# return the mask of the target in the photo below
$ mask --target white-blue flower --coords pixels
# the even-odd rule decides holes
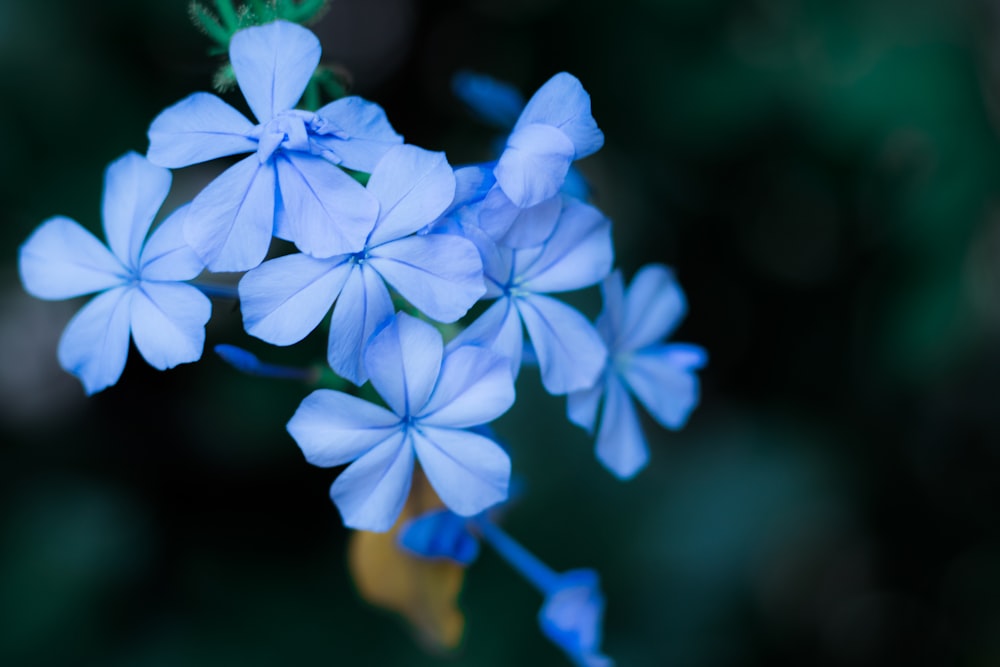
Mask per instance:
[[[371,383],[388,406],[388,410],[346,393],[320,389],[306,397],[286,427],[311,464],[327,467],[351,463],[338,477],[329,491],[348,528],[385,532],[395,523],[409,492],[416,458],[438,496],[449,509],[462,516],[474,515],[507,498],[511,462],[506,452],[494,441],[466,429],[491,421],[507,411],[515,399],[513,380],[506,360],[487,349],[474,346],[450,347],[445,355],[440,333],[432,326],[400,312],[375,333],[365,349],[364,360]]]
[[[125,366],[130,336],[149,365],[161,370],[200,359],[212,304],[198,289],[182,282],[196,277],[205,266],[184,241],[182,229],[183,208],[173,214],[146,240],[147,232],[171,185],[171,176],[168,169],[156,167],[133,151],[115,161],[106,169],[103,202],[103,223],[110,250],[78,223],[62,216],[46,220],[19,249],[19,272],[26,291],[39,298],[57,301],[100,291],[68,324],[59,343],[58,357],[62,367],[79,378],[90,395],[117,382]]]
[[[686,312],[686,300],[671,271],[663,265],[654,264],[642,267],[626,292],[620,270],[611,273],[602,284],[604,308],[597,321],[597,327],[609,350],[608,363],[600,380],[591,388],[569,394],[567,406],[570,420],[588,430],[593,431],[602,399],[603,407],[596,443],[596,457],[621,480],[631,478],[645,466],[649,456],[648,447],[630,394],[634,395],[662,427],[676,430],[683,427],[699,399],[699,381],[695,372],[707,363],[707,353],[700,346],[678,343],[667,344],[662,342],[679,324]]]
[[[294,109],[318,64],[321,52],[319,40],[306,28],[283,20],[238,31],[230,42],[230,59],[238,84],[257,121],[256,125],[215,95],[197,92],[163,111],[150,125],[148,158],[157,165],[178,168],[229,155],[255,152],[226,170],[193,200],[185,227],[186,238],[212,271],[243,271],[257,266],[265,257],[272,234],[293,242],[304,252],[320,258],[360,250],[377,216],[378,204],[362,186],[335,164],[368,173],[389,148],[402,142],[379,106],[358,97],[347,97],[328,104],[314,113]]]

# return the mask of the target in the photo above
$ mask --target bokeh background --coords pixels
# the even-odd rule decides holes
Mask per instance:
[[[590,92],[607,145],[579,166],[594,186],[596,203],[614,220],[618,262],[628,276],[647,261],[673,265],[690,299],[690,314],[675,338],[708,347],[702,404],[679,434],[651,429],[651,466],[629,484],[618,483],[595,462],[588,437],[564,419],[564,401],[544,395],[535,372],[521,374],[518,406],[496,426],[509,445],[526,493],[507,513],[505,527],[554,568],[597,567],[608,599],[605,650],[623,666],[834,665],[999,665],[1000,657],[1000,225],[1000,6],[988,0],[336,0],[318,25],[326,60],[347,67],[358,92],[380,103],[408,142],[447,152],[453,164],[486,159],[495,136],[449,93],[450,75],[466,67],[512,82],[528,94],[558,70],[576,73]],[[569,665],[536,628],[540,597],[488,550],[470,571],[461,600],[468,619],[465,642],[452,656],[427,653],[400,619],[360,601],[346,572],[346,534],[326,493],[334,473],[307,465],[283,427],[308,387],[239,376],[209,353],[201,363],[158,374],[133,354],[120,384],[90,399],[54,359],[58,335],[80,303],[39,302],[23,294],[16,275],[16,248],[45,217],[63,213],[98,231],[103,166],[127,150],[145,151],[148,122],[164,107],[209,84],[218,60],[206,55],[208,40],[190,26],[184,0],[4,1],[0,5],[0,613],[0,663],[7,665]],[[218,301],[207,342],[243,344],[278,362],[298,363],[323,358],[322,334],[293,349],[268,348],[240,332],[238,311]],[[189,199],[219,165],[179,171],[169,206]],[[600,305],[593,289],[572,299],[592,316]]]

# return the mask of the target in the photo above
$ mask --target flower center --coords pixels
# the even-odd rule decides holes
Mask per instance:
[[[278,149],[305,152],[310,152],[309,129],[316,115],[309,112],[298,110],[288,110],[280,113],[268,122],[255,127],[251,135],[258,140],[258,157],[261,163],[267,162]]]

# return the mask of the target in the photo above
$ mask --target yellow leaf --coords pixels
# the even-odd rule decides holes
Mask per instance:
[[[410,494],[399,518],[390,531],[383,533],[354,531],[348,549],[348,565],[356,586],[361,596],[370,603],[401,614],[412,626],[421,640],[430,648],[438,650],[455,649],[460,642],[464,628],[464,617],[456,602],[464,580],[464,568],[449,561],[418,558],[402,550],[397,544],[397,532],[405,522],[443,505],[419,468],[415,471]]]

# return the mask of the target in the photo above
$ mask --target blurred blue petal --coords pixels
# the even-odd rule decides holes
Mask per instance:
[[[259,122],[265,123],[281,112],[291,109],[297,104],[320,60],[321,49],[319,41],[314,34],[304,27],[285,21],[276,21],[267,25],[250,27],[236,32],[231,39],[229,50],[230,59],[236,79],[247,102]]]
[[[484,121],[502,130],[511,130],[525,105],[525,99],[518,90],[511,85],[486,75],[464,70],[456,73],[452,79],[452,89],[455,95],[479,116]]]
[[[624,301],[624,311],[621,315],[619,338],[616,342],[616,348],[621,351],[639,349],[657,342],[670,335],[684,317],[687,309],[686,300],[671,270],[664,265],[652,264],[641,268],[634,276]]]
[[[170,188],[172,177],[169,170],[154,165],[135,152],[129,152],[110,164],[105,171],[102,209],[105,234],[112,252],[130,269],[137,270],[139,265],[139,255],[155,215],[166,198]]]
[[[422,424],[418,427],[409,431],[422,468],[435,491],[448,508],[461,516],[472,516],[506,499],[510,476],[511,464],[508,454],[492,440],[469,431],[439,427]]]
[[[607,351],[599,334],[585,317],[573,308],[552,298],[537,294],[530,294],[514,300],[537,355],[543,384],[549,393],[557,395],[588,388],[592,386],[603,369],[607,358]]]
[[[609,374],[604,387],[604,405],[596,441],[595,450],[598,460],[620,479],[626,480],[638,473],[648,462],[649,454],[647,445],[634,404],[621,380],[615,374]]]
[[[657,421],[666,428],[681,429],[699,400],[699,382],[696,373],[707,361],[707,356],[702,348],[693,345],[669,344],[647,347],[630,355],[622,366],[621,372],[624,379],[638,398]]]
[[[319,260],[299,252],[268,261],[247,272],[240,281],[238,286],[244,326],[247,332],[274,345],[290,345],[301,340],[318,326],[337,298],[348,278],[353,266],[347,256]]]
[[[55,217],[47,220],[39,226],[19,249],[18,262],[20,277],[26,291],[37,298],[59,300],[103,290],[125,283],[129,278],[130,272],[96,237],[73,220],[63,217]]]
[[[255,126],[244,115],[216,96],[208,93],[195,93],[162,111],[151,124],[148,133],[150,145],[146,157],[154,164],[171,168],[180,168],[225,156],[255,151],[258,143],[248,135]]]
[[[548,592],[545,602],[539,613],[539,622],[542,630],[547,637],[568,654],[578,667],[610,667],[614,662],[600,652],[603,630],[604,598],[599,586],[599,580],[596,572],[587,568],[563,573],[556,588]]]
[[[446,509],[430,512],[410,521],[403,526],[398,537],[398,542],[401,547],[419,556],[430,559],[447,559],[464,566],[471,564],[479,554],[479,541],[468,531],[468,520]]]
[[[600,379],[590,388],[569,393],[567,397],[567,415],[570,421],[592,433],[596,422],[597,414],[604,389],[604,385]]]

